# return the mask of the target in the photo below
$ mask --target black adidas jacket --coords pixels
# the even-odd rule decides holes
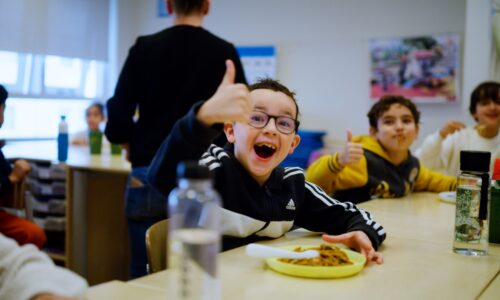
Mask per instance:
[[[312,231],[338,234],[358,230],[366,232],[376,250],[386,236],[384,228],[372,219],[369,213],[348,202],[343,203],[328,196],[321,188],[305,180],[303,170],[299,168],[276,168],[267,182],[262,187],[251,177],[234,156],[232,145],[228,144],[223,148],[211,145],[211,141],[219,132],[198,122],[195,114],[201,103],[197,103],[189,112],[175,124],[170,134],[162,144],[151,164],[148,175],[149,183],[165,195],[176,186],[176,167],[179,161],[198,159],[210,168],[214,174],[214,186],[223,198],[222,229],[224,236],[224,250],[260,239],[280,237],[296,225]]]

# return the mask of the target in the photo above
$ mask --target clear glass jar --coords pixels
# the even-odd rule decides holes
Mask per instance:
[[[488,217],[489,195],[490,180],[488,171],[489,169],[490,152],[468,151],[461,151],[461,170],[457,179],[457,184],[456,207],[453,248],[454,252],[462,255],[473,256],[478,256],[487,255],[488,251]]]

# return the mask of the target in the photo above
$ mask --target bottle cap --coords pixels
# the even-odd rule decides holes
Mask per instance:
[[[460,170],[464,171],[485,172],[489,172],[491,153],[482,151],[460,151]]]
[[[495,161],[493,173],[492,179],[496,180],[500,180],[500,158],[497,158]]]
[[[210,177],[210,172],[207,166],[201,165],[196,161],[183,161],[185,162],[180,162],[177,167],[177,178],[201,179],[209,179]]]

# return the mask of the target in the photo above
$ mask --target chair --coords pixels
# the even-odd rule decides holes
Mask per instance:
[[[12,206],[13,208],[21,210],[26,208],[25,198],[26,186],[26,180],[24,179],[19,182],[13,185],[13,197]]]
[[[163,270],[167,268],[167,243],[168,223],[168,219],[157,222],[149,227],[146,233],[146,244],[148,263],[148,273],[154,273]]]
[[[20,217],[26,217],[28,216],[26,204],[25,200],[26,186],[26,180],[24,179],[13,185],[12,190],[9,194],[0,197],[0,207],[1,207],[11,213],[16,215]]]

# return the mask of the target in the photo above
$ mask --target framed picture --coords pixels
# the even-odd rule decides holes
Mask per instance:
[[[459,34],[440,34],[416,37],[381,39],[369,40],[371,66],[370,79],[370,96],[373,100],[377,100],[381,97],[388,94],[395,95],[401,95],[416,102],[436,103],[451,102],[457,101],[457,94],[459,90],[458,83],[460,53]]]

